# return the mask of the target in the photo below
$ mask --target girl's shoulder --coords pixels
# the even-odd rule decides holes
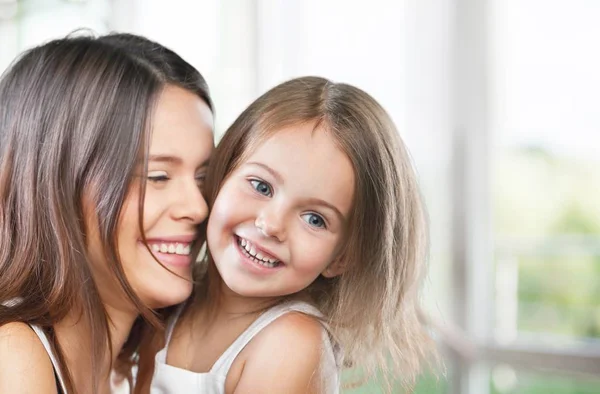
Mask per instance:
[[[267,392],[306,393],[315,392],[320,383],[318,378],[324,346],[324,340],[326,333],[323,326],[316,317],[297,311],[289,311],[264,327],[248,345],[246,352],[243,373],[237,386],[242,392],[244,388],[260,389]]]
[[[52,362],[43,344],[38,336],[28,324],[20,322],[12,322],[0,326],[0,392],[20,393],[31,392],[56,393],[57,389]]]
[[[292,301],[274,307],[258,319],[264,319],[266,324],[256,335],[249,345],[252,352],[271,354],[281,352],[283,347],[288,352],[295,349],[309,357],[311,353],[318,354],[322,348],[322,344],[327,335],[326,328],[321,321],[322,315],[318,309],[308,303],[296,301]]]
[[[319,348],[322,341],[323,341],[324,327],[317,317],[298,311],[291,311],[279,317],[263,329],[256,337],[253,342],[257,348],[266,349],[270,351],[278,351],[272,347],[279,347],[283,343],[291,347],[296,347],[305,351],[309,351],[314,348]]]

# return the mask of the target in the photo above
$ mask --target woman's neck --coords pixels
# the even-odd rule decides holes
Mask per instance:
[[[100,376],[100,382],[99,393],[110,393],[110,380],[112,368],[128,336],[132,326],[138,314],[132,311],[118,309],[105,305],[111,342],[110,347],[106,347],[105,355],[99,366],[92,366],[90,355],[94,354],[93,345],[90,338],[91,328],[87,320],[83,318],[82,314],[77,312],[71,313],[64,319],[57,323],[54,328],[58,342],[61,348],[72,379],[77,392],[91,392],[92,384],[90,377],[93,371]]]

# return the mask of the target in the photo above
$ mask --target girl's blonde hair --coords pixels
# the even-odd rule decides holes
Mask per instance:
[[[271,134],[286,127],[311,122],[328,131],[352,162],[356,181],[353,206],[341,259],[346,268],[343,274],[331,279],[320,277],[305,290],[324,315],[333,336],[343,350],[344,365],[361,370],[367,380],[382,372],[389,389],[397,376],[407,388],[413,385],[433,344],[417,316],[419,284],[425,265],[428,246],[426,218],[416,178],[408,153],[389,115],[372,97],[358,88],[317,77],[302,77],[281,84],[261,96],[244,111],[222,137],[212,161],[207,183],[207,198],[211,206],[225,180],[253,149]],[[208,278],[215,270],[210,262]]]

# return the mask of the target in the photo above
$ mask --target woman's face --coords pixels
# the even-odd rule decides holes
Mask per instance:
[[[119,222],[117,239],[119,256],[127,279],[139,298],[152,309],[181,303],[192,293],[192,260],[189,247],[198,239],[198,225],[207,218],[208,208],[202,193],[203,184],[210,156],[214,148],[213,129],[213,115],[206,103],[196,95],[179,87],[167,86],[159,98],[153,118],[153,126],[146,174],[140,164],[123,206]],[[117,305],[122,304],[122,297],[117,296],[120,292],[110,290],[116,288],[113,280],[113,286],[106,286],[103,292],[103,283],[99,284],[103,302],[110,304],[112,297]],[[146,183],[142,225],[148,246],[144,244],[139,226],[139,199],[142,181]]]

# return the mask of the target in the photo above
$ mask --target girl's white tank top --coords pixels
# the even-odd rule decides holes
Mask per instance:
[[[177,311],[167,326],[165,347],[157,353],[155,361],[155,369],[151,385],[151,394],[199,393],[208,394],[225,394],[225,382],[230,368],[238,355],[253,338],[264,328],[278,318],[287,313],[294,312],[300,312],[311,316],[322,317],[321,313],[313,306],[304,302],[294,301],[272,307],[259,316],[234,342],[218,359],[209,372],[205,373],[198,373],[171,366],[166,363],[167,352],[172,333],[182,308]],[[326,394],[338,394],[340,385],[340,351],[333,345],[326,327],[323,328],[323,352],[321,368],[321,376]]]

